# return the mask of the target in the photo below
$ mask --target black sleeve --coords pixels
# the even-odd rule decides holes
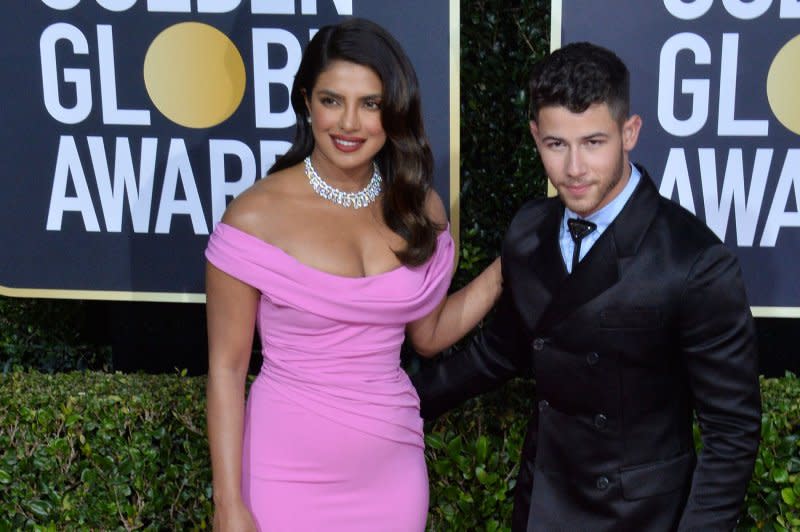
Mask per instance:
[[[528,340],[512,298],[512,287],[505,285],[498,302],[496,312],[489,324],[473,337],[465,348],[443,358],[411,377],[420,397],[422,417],[432,419],[470,398],[495,388],[529,368],[530,362]]]
[[[755,330],[737,261],[730,251],[721,244],[706,250],[693,267],[681,305],[680,340],[694,399],[694,405],[702,436],[703,448],[698,458],[686,507],[678,530],[731,530],[735,527],[752,473],[760,437],[761,410]]]

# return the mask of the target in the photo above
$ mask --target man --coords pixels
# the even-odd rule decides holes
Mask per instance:
[[[425,417],[432,417],[531,368],[536,381],[538,409],[531,413],[516,490],[513,531],[603,531],[731,530],[735,525],[751,474],[760,435],[760,400],[754,327],[736,259],[702,222],[676,204],[661,197],[645,170],[628,162],[641,128],[641,118],[629,113],[629,73],[614,53],[586,42],[565,46],[535,66],[530,85],[531,132],[558,198],[535,199],[522,207],[507,232],[502,251],[504,286],[495,318],[467,348],[414,376]],[[695,456],[692,427],[694,413],[701,429],[704,450]]]

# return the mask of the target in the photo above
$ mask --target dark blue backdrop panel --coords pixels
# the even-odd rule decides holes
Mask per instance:
[[[739,255],[751,304],[759,315],[797,315],[800,310],[800,287],[796,273],[800,255],[800,216],[797,199],[800,191],[800,127],[787,128],[786,113],[770,105],[767,88],[770,69],[779,70],[776,57],[785,46],[800,57],[800,20],[796,2],[728,2],[741,6],[731,14],[721,1],[696,2],[620,0],[597,2],[585,0],[562,0],[561,42],[592,41],[614,50],[631,70],[633,112],[642,115],[644,125],[638,145],[631,158],[645,165],[666,196],[671,197],[698,215]],[[668,4],[709,8],[694,19],[668,8]],[[782,71],[794,86],[800,89],[800,65]],[[762,14],[756,8],[769,4]]]
[[[156,12],[147,6],[182,4],[162,1],[104,2],[122,10],[113,12],[94,0],[37,0],[6,5],[0,23],[4,44],[0,52],[0,99],[3,103],[0,155],[4,193],[0,195],[0,290],[25,295],[25,290],[50,290],[80,298],[100,292],[177,294],[201,294],[203,290],[203,251],[213,225],[211,144],[222,141],[239,141],[249,151],[258,175],[273,162],[270,150],[293,138],[293,127],[256,125],[255,47],[265,46],[270,69],[278,69],[288,61],[287,49],[279,43],[265,44],[254,37],[260,29],[277,29],[289,32],[302,49],[312,30],[347,16],[347,0],[294,1],[295,14],[254,14],[251,6],[269,3],[244,0],[227,13],[197,13],[198,2],[185,0],[192,12]],[[244,61],[247,79],[241,103],[227,120],[204,130],[178,125],[159,111],[146,88],[143,72],[147,51],[160,32],[185,22],[201,22],[219,30],[231,40]],[[450,2],[352,0],[352,15],[372,19],[387,28],[401,42],[416,68],[420,79],[427,131],[436,157],[436,188],[449,206],[449,101],[451,82],[449,78]],[[116,166],[125,165],[116,152],[119,142],[130,155],[137,185],[141,187],[142,153],[155,152],[152,193],[145,230],[135,230],[127,195],[117,202],[121,225],[115,229],[99,188],[97,164],[104,160],[113,184]],[[110,124],[103,105],[121,110],[149,111],[149,125]],[[201,215],[172,214],[167,232],[156,231],[162,194],[173,208],[193,209]],[[269,103],[274,113],[288,107],[288,89],[274,82],[269,87]],[[224,159],[226,181],[237,181],[245,165],[231,154]],[[49,109],[56,91],[56,105],[67,110],[83,106],[88,110],[71,121]],[[166,174],[175,175],[175,164],[181,168],[177,186],[165,187]],[[67,179],[66,190],[54,186],[60,166]],[[103,140],[105,158],[90,146],[94,136]],[[316,4],[316,14],[301,14],[302,5]],[[75,206],[75,197],[84,198],[84,213]],[[188,155],[188,166],[179,161],[183,149]],[[53,216],[54,206],[62,205],[61,216]],[[115,105],[110,105],[110,92],[116,95]],[[98,226],[87,222],[93,214]],[[268,146],[262,158],[262,142]]]

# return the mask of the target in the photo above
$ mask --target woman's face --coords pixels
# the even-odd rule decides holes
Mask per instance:
[[[345,178],[370,174],[373,159],[386,142],[386,135],[381,122],[382,83],[377,74],[368,67],[345,61],[338,60],[332,62],[318,77],[311,94],[306,96],[306,104],[309,108],[315,145],[312,155],[316,168],[323,178]]]

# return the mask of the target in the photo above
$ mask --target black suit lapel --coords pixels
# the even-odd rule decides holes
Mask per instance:
[[[504,251],[503,261],[504,277],[504,289],[508,289],[519,311],[519,315],[528,330],[534,330],[538,322],[557,292],[562,281],[567,275],[563,262],[553,258],[560,256],[558,240],[559,225],[563,211],[563,206],[557,198],[550,198],[523,213],[515,220],[506,237],[509,252]]]
[[[541,284],[543,289],[547,291],[547,303],[557,292],[568,273],[562,260],[553,260],[557,257],[561,257],[560,247],[558,239],[561,219],[563,215],[563,204],[554,202],[549,212],[536,232],[538,244],[531,254],[529,261],[532,272]]]
[[[568,276],[554,293],[552,300],[539,325],[545,329],[567,317],[578,308],[603,293],[617,283],[621,276],[621,260],[635,254],[658,209],[658,193],[649,176],[643,168],[637,166],[642,175],[640,182],[633,194],[621,212],[594,245],[572,274]],[[547,262],[563,265],[558,247],[557,261],[552,258]]]
[[[613,231],[620,258],[631,257],[637,253],[640,245],[648,229],[652,223],[658,211],[661,197],[648,173],[643,167],[636,165],[642,176],[641,180],[629,201],[608,229]]]

